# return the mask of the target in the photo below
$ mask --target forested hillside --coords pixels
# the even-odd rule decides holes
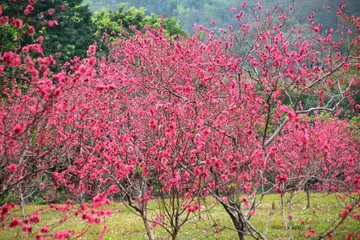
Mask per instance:
[[[92,10],[98,10],[104,7],[113,9],[117,9],[119,3],[123,3],[127,2],[130,6],[143,7],[150,13],[163,14],[167,16],[174,16],[181,22],[184,29],[191,33],[193,28],[193,24],[196,23],[209,27],[211,20],[215,20],[217,27],[226,27],[230,23],[235,23],[231,8],[235,8],[240,9],[244,1],[242,0],[87,0],[86,3],[89,4]],[[303,0],[299,1],[291,0],[250,0],[246,2],[248,6],[258,6],[258,2],[262,2],[262,6],[263,10],[274,10],[273,6],[277,5],[287,12],[289,12],[289,6],[293,6],[295,10],[292,17],[301,23],[306,22],[309,15],[314,11],[316,21],[323,23],[325,27],[332,27],[336,26],[337,22],[336,14],[326,14],[326,12],[331,11],[335,13],[339,6],[339,2],[331,0]],[[360,11],[360,1],[356,0],[346,1],[348,11],[352,14],[358,15]],[[244,11],[250,13],[252,8],[245,8]]]

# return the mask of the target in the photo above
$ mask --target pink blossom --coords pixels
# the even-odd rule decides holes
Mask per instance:
[[[288,111],[288,114],[289,120],[294,121],[296,117],[296,113],[293,111]]]
[[[116,185],[112,185],[109,187],[108,194],[111,195],[119,191],[118,187]]]
[[[26,224],[22,226],[22,230],[23,232],[31,234],[33,230],[33,227],[30,225]]]
[[[276,178],[279,183],[284,183],[288,181],[288,176],[285,174],[281,174],[276,177]]]
[[[7,170],[10,172],[15,172],[18,166],[16,164],[12,163],[7,167]]]
[[[244,12],[242,11],[238,13],[235,17],[238,19],[240,19],[244,14]]]
[[[15,27],[20,28],[18,29],[22,28],[23,25],[23,21],[19,19],[13,18],[12,21],[12,25]]]
[[[29,26],[27,29],[27,33],[29,36],[33,36],[35,33],[35,28],[33,26]]]
[[[8,24],[8,19],[9,21],[8,16],[2,16],[4,17],[0,17],[0,25],[4,25]]]
[[[29,218],[31,223],[39,223],[40,221],[40,220],[39,216],[35,214],[31,214]]]
[[[96,46],[94,45],[90,45],[88,50],[87,53],[88,56],[93,56],[96,52]]]
[[[29,52],[29,48],[26,46],[25,45],[22,49],[23,54],[24,53],[28,53]]]
[[[282,105],[282,107],[281,105],[279,109],[281,112],[285,112],[286,113],[290,111],[288,110],[290,110],[288,106]]]
[[[17,218],[13,218],[9,224],[9,227],[12,228],[13,228],[20,225],[22,222]]]
[[[27,5],[27,6],[24,11],[24,13],[27,17],[28,16],[34,11],[34,7],[31,5]]]
[[[51,27],[53,27],[55,23],[54,22],[53,20],[49,20],[48,22],[48,26]]]
[[[54,233],[54,238],[59,240],[64,239],[69,239],[71,236],[70,232],[66,230],[64,231],[62,231]]]
[[[346,210],[341,210],[339,215],[341,215],[339,216],[343,218],[347,217],[347,216],[349,212]]]
[[[79,73],[82,75],[86,75],[87,71],[87,67],[85,65],[81,64],[79,68]]]
[[[54,11],[55,11],[54,8],[52,8],[48,10],[48,14],[51,15],[53,15]]]
[[[39,184],[39,188],[42,190],[44,190],[46,188],[46,184],[44,182],[40,182]]]
[[[221,229],[220,226],[217,226],[213,228],[213,232],[216,233],[220,232]]]

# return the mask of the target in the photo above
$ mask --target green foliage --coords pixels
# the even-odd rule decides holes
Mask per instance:
[[[95,40],[94,33],[96,28],[91,19],[92,14],[87,6],[82,6],[78,5],[83,1],[76,0],[78,1],[69,1],[68,6],[58,20],[59,25],[51,28],[46,28],[44,32],[44,49],[47,54],[55,54],[58,52],[62,53],[58,59],[61,63],[68,61],[75,56],[81,57],[85,57],[89,45],[93,44]]]
[[[16,42],[13,40],[15,40],[17,36],[17,32],[15,28],[9,25],[0,25],[0,37],[1,47],[4,49],[8,50],[12,49],[16,49]]]
[[[97,29],[96,33],[99,37],[104,31],[115,36],[120,33],[125,29],[131,34],[133,32],[129,30],[129,26],[135,26],[137,29],[142,30],[146,24],[153,28],[159,28],[162,26],[167,34],[171,36],[175,36],[179,34],[183,35],[185,33],[182,29],[178,21],[173,17],[165,18],[161,25],[161,17],[155,14],[146,15],[146,9],[142,7],[140,8],[131,7],[127,8],[127,4],[120,4],[116,12],[111,10],[112,9],[104,8],[97,12],[95,12],[92,18],[93,23],[96,25]]]
[[[9,194],[5,197],[0,199],[0,206],[4,205],[6,203],[19,203],[19,198],[15,195],[11,193]]]
[[[31,15],[25,18],[23,11],[26,6],[26,2],[18,1],[14,3],[10,1],[2,6],[4,10],[3,15],[12,18],[17,18],[24,21],[24,26],[20,29],[14,27],[9,24],[0,26],[0,51],[3,52],[9,51],[20,52],[22,46],[37,42],[41,35],[44,39],[43,46],[45,56],[53,55],[58,63],[56,67],[51,69],[56,72],[59,71],[63,63],[67,62],[76,56],[82,58],[86,56],[86,51],[90,45],[97,41],[100,49],[106,54],[107,50],[106,44],[100,41],[105,29],[109,34],[114,33],[110,36],[110,40],[116,39],[118,34],[125,29],[128,33],[133,34],[129,29],[130,26],[134,26],[139,30],[143,29],[145,25],[155,28],[163,27],[166,34],[174,37],[180,34],[185,34],[178,21],[173,17],[161,19],[161,17],[155,14],[148,15],[145,8],[127,7],[127,4],[120,4],[116,12],[109,9],[104,9],[93,14],[90,10],[88,5],[84,5],[82,0],[50,0],[48,1],[37,1],[34,6],[34,10]],[[35,36],[28,36],[26,33],[28,26],[33,26],[36,31]],[[48,21],[56,20],[59,25],[48,26]],[[49,8],[54,8],[54,12],[52,15],[48,14]],[[60,9],[63,4],[67,5],[65,9]],[[88,1],[85,3],[92,3]]]
[[[62,63],[70,60],[75,56],[84,57],[88,48],[96,39],[94,38],[95,26],[91,20],[92,13],[88,6],[81,5],[82,0],[51,0],[47,1],[37,1],[34,5],[34,10],[26,19],[23,11],[26,6],[26,2],[22,1],[18,1],[14,3],[10,1],[4,4],[4,11],[2,15],[10,17],[8,19],[17,18],[24,21],[24,26],[20,29],[15,28],[10,25],[0,25],[0,43],[1,51],[20,51],[21,47],[38,41],[40,36],[44,37],[43,47],[45,56],[58,54],[56,59],[61,67]],[[36,31],[34,36],[28,36],[26,33],[28,26],[33,26]],[[56,20],[58,25],[55,24],[51,27],[47,25],[49,20]],[[51,16],[47,11],[53,7],[54,12]],[[63,4],[67,5],[65,9],[60,9]]]

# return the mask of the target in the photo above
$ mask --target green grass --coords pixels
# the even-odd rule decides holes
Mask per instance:
[[[334,194],[330,195],[315,193],[312,194],[312,207],[311,209],[305,209],[305,196],[302,192],[295,196],[294,200],[293,211],[294,219],[291,233],[294,239],[304,239],[304,235],[311,226],[318,232],[325,230],[330,224],[338,218],[340,209],[344,209],[344,204],[340,203]],[[236,239],[236,232],[223,226],[232,228],[232,224],[230,219],[221,206],[214,201],[213,197],[206,200],[208,205],[215,205],[210,211],[211,216],[207,213],[203,213],[200,220],[197,216],[194,218],[180,230],[178,239]],[[141,218],[135,215],[121,203],[111,203],[113,204],[104,208],[113,210],[114,214],[107,219],[106,224],[108,228],[104,238],[108,240],[115,239],[146,239],[146,233]],[[280,209],[280,200],[279,195],[268,195],[264,199],[262,204],[258,207],[255,216],[250,220],[262,233],[269,218],[269,213]],[[269,225],[267,239],[287,239],[288,230],[284,230],[282,219],[281,211],[276,212],[278,213],[273,214]],[[334,234],[334,239],[344,239],[348,232],[353,232],[356,237],[360,232],[360,223],[355,220],[349,218],[345,222]],[[57,222],[64,215],[52,210],[39,215],[43,221],[38,226],[34,225],[34,231],[36,234],[40,227],[46,224],[52,226],[56,226]],[[78,233],[85,225],[83,221],[79,221],[77,217],[73,216],[63,224],[52,231],[52,233],[66,229],[75,229]],[[21,233],[19,234],[19,228],[13,229],[6,228],[0,234],[0,239],[25,239],[25,236]],[[81,239],[96,239],[101,231],[103,224],[92,226]],[[154,230],[157,239],[169,239],[169,235],[160,227],[156,227]],[[39,205],[27,205],[25,210],[27,214],[47,207]],[[149,204],[149,214],[153,215],[159,208],[156,200],[152,200]],[[21,211],[19,207],[11,213],[11,217],[17,217],[21,218]],[[217,224],[221,227],[221,231],[215,234],[213,232],[213,227]],[[307,222],[302,226],[299,219],[303,219]],[[312,208],[316,210],[316,214],[314,214]]]

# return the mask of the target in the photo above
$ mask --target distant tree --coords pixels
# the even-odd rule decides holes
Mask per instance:
[[[96,34],[99,35],[103,34],[104,31],[115,36],[120,33],[125,29],[129,32],[134,32],[128,28],[133,25],[136,29],[140,30],[144,29],[144,26],[147,25],[152,28],[157,28],[164,27],[165,33],[171,36],[175,36],[179,34],[184,36],[185,32],[181,27],[179,22],[173,17],[164,18],[164,17],[156,15],[157,14],[146,15],[146,9],[142,7],[138,8],[132,7],[128,8],[126,4],[120,4],[115,12],[108,8],[103,9],[97,12],[93,15],[92,20],[97,28]]]
[[[40,32],[44,32],[44,48],[47,54],[51,54],[62,53],[57,59],[62,63],[70,60],[75,56],[82,58],[86,57],[86,53],[88,49],[89,45],[93,44],[96,39],[94,35],[96,28],[95,24],[92,23],[91,18],[92,14],[88,6],[81,6],[82,0],[68,1],[62,14],[59,14],[58,20],[59,24],[52,27],[42,28]]]
[[[63,63],[73,58],[74,56],[85,57],[88,46],[94,42],[93,34],[95,30],[95,26],[91,21],[91,12],[88,6],[81,6],[82,0],[65,1],[59,0],[53,0],[49,1],[37,1],[32,5],[28,5],[27,1],[9,1],[4,4],[4,14],[10,18],[16,18],[22,20],[26,19],[24,26],[21,30],[14,31],[14,26],[8,25],[3,26],[7,30],[0,33],[0,39],[6,39],[5,48],[12,49],[17,48],[18,52],[23,45],[38,41],[41,35],[43,39],[43,54],[48,55],[53,55],[59,63]],[[19,31],[25,32],[28,31],[28,34],[19,34]],[[15,44],[10,41],[12,39],[17,40]],[[29,30],[29,28],[34,30]]]

